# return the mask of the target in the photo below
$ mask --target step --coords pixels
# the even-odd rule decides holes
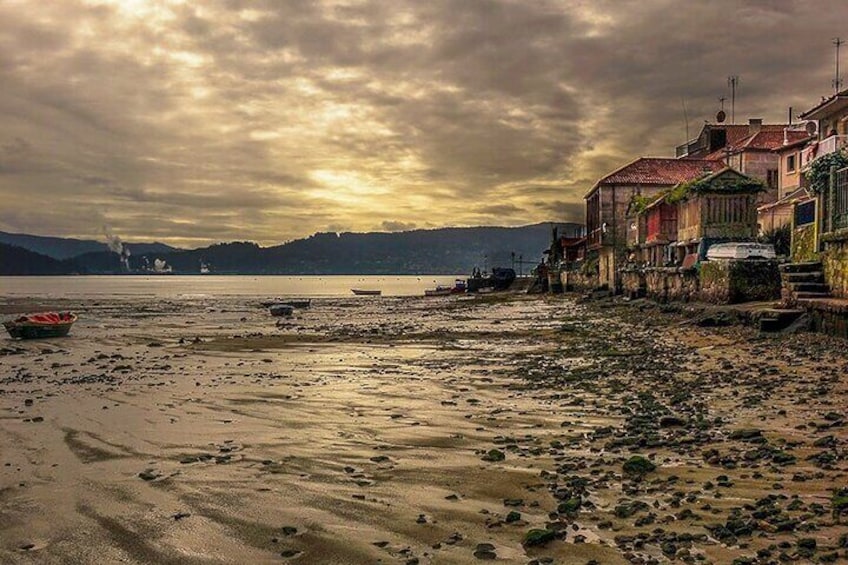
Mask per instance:
[[[812,272],[821,271],[821,262],[800,262],[798,263],[790,263],[782,265],[779,268],[781,272],[790,273]]]
[[[820,299],[827,299],[832,297],[830,292],[798,292],[793,294],[795,300]]]
[[[781,332],[792,325],[797,320],[807,312],[803,309],[787,308],[764,308],[754,312],[760,331],[768,333]]]
[[[820,282],[793,282],[786,284],[792,292],[812,292],[829,293],[830,289],[827,284]]]
[[[822,282],[824,278],[822,271],[813,271],[811,272],[782,272],[781,277],[783,281],[792,283],[797,282]]]

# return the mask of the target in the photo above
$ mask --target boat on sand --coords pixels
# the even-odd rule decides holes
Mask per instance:
[[[72,326],[77,321],[78,316],[71,312],[42,312],[22,316],[2,323],[12,338],[31,339],[62,337],[68,334]]]
[[[381,296],[381,290],[371,289],[351,289],[351,291],[354,295],[363,296]]]

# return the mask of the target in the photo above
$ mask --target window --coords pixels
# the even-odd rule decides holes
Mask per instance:
[[[787,172],[794,172],[796,169],[796,154],[792,154],[792,155],[787,156],[786,160],[787,166],[786,165]]]
[[[774,169],[767,169],[767,186],[771,189],[777,188],[778,184],[778,170]]]

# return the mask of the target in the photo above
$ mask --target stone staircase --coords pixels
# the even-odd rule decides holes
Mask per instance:
[[[782,286],[782,300],[785,305],[790,306],[798,305],[800,301],[827,299],[831,297],[830,289],[825,282],[821,262],[806,262],[802,263],[791,263],[780,266]]]

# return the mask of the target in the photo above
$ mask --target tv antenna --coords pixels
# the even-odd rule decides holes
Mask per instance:
[[[835,93],[837,93],[840,91],[842,84],[842,80],[840,76],[839,65],[839,61],[840,49],[841,45],[846,42],[839,37],[833,39],[832,43],[835,45],[836,54],[835,61],[835,77],[832,83]]]
[[[726,114],[724,110],[724,103],[727,98],[723,96],[718,99],[720,102],[720,109],[716,115],[716,121],[719,123],[723,123],[726,118]]]
[[[728,77],[728,85],[731,89],[731,123],[735,125],[735,106],[736,90],[739,83],[739,77],[736,75],[732,75]]]

